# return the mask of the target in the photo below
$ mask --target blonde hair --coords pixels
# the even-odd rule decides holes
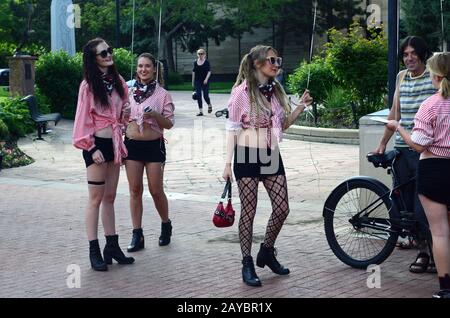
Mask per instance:
[[[148,53],[143,53],[138,57],[137,61],[139,61],[140,58],[146,58],[150,60],[153,65],[155,69],[156,72],[157,68],[158,67],[159,67],[158,74],[158,78],[157,80],[161,87],[162,86],[163,88],[164,84],[163,73],[164,69],[163,64],[159,61],[157,61],[155,57],[152,54]],[[140,80],[138,74],[136,74],[136,79],[139,80]]]
[[[450,53],[437,53],[429,59],[427,63],[428,68],[430,72],[438,76],[443,77],[440,86],[441,95],[446,99],[450,97]]]
[[[233,87],[234,88],[238,86],[246,80],[250,99],[250,113],[256,113],[258,117],[264,106],[264,102],[263,97],[258,88],[258,81],[256,75],[256,70],[254,64],[255,60],[262,64],[266,62],[269,51],[272,51],[278,55],[277,51],[273,47],[269,46],[257,45],[251,49],[249,53],[244,56],[241,62],[238,76]],[[291,108],[289,105],[288,98],[284,90],[278,81],[274,78],[271,79],[275,82],[274,89],[274,94],[287,114],[291,113]]]
[[[206,54],[206,51],[202,48],[201,48],[197,50],[197,54],[201,53]]]

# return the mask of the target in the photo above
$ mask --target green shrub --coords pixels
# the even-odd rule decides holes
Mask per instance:
[[[79,56],[72,57],[67,53],[63,51],[46,53],[40,57],[36,64],[36,83],[40,92],[48,98],[52,112],[60,112],[64,118],[74,118],[76,108],[79,86],[82,79],[82,67]]]
[[[9,57],[13,56],[15,49],[19,46],[16,44],[4,42],[0,43],[0,68],[9,68],[8,57]],[[44,47],[33,44],[31,45],[26,46],[21,50],[23,53],[27,53],[35,56],[39,56],[46,53],[46,51]]]
[[[333,86],[330,90],[326,92],[326,96],[324,100],[323,101],[323,105],[328,109],[335,109],[339,108],[348,107],[352,101],[351,93],[346,90],[345,89],[338,86]]]
[[[9,130],[6,124],[0,118],[0,141],[4,141],[8,139],[9,135]]]
[[[34,97],[35,95],[38,106],[38,109],[41,114],[46,114],[51,112],[50,102],[48,98],[44,95],[43,95],[39,89],[40,88],[35,88]]]
[[[309,88],[311,96],[313,96],[315,103],[322,103],[326,96],[326,91],[330,91],[333,85],[336,85],[337,81],[336,77],[334,76],[331,68],[324,58],[316,56],[310,64],[304,61],[300,63],[300,67],[295,70],[294,73],[288,76],[287,86],[289,91],[295,94],[302,95],[304,90],[307,88],[309,71],[310,75]]]
[[[353,100],[357,102],[357,112],[360,117],[383,108],[384,104],[383,98],[387,91],[388,69],[388,52],[387,41],[380,35],[376,36],[374,35],[369,39],[365,38],[364,31],[358,23],[354,23],[347,34],[332,28],[329,32],[330,42],[325,45],[326,49],[326,60],[341,84],[351,92]]]
[[[132,55],[131,52],[123,48],[116,48],[118,49],[114,49],[114,62],[119,73],[125,80],[126,81],[130,80],[132,76],[131,72],[132,73],[134,74],[136,69],[136,63],[137,55],[135,54]]]
[[[35,126],[32,120],[26,103],[20,102],[19,98],[14,99],[8,99],[0,101],[0,119],[5,123],[8,128],[11,137],[14,139],[25,136],[28,133],[32,132]]]

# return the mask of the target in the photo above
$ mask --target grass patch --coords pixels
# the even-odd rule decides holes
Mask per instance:
[[[9,92],[6,90],[6,86],[0,86],[0,99],[5,97],[9,97]]]
[[[212,93],[227,94],[231,93],[232,86],[234,85],[234,82],[212,82],[211,84],[210,82],[210,87],[209,92]],[[193,91],[192,87],[191,82],[186,82],[182,84],[177,84],[169,85],[169,90],[172,91]]]

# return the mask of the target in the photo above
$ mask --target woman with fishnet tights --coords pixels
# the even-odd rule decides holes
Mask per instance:
[[[244,282],[250,286],[261,286],[261,282],[256,274],[251,253],[253,230],[253,223],[256,212],[258,188],[260,180],[271,198],[272,212],[267,225],[264,241],[260,246],[256,264],[260,267],[268,266],[274,273],[281,275],[289,275],[289,269],[281,265],[276,259],[274,245],[278,235],[289,212],[287,184],[284,167],[278,146],[278,142],[282,140],[283,131],[293,124],[306,107],[312,103],[312,99],[307,91],[303,94],[300,105],[292,112],[285,92],[280,84],[275,78],[283,60],[272,47],[259,45],[251,49],[242,60],[238,76],[232,92],[228,107],[230,117],[227,123],[227,148],[226,163],[223,175],[225,180],[232,179],[232,171],[231,164],[234,154],[233,169],[238,186],[241,205],[241,213],[239,223],[239,236],[241,249],[243,257],[242,277]]]

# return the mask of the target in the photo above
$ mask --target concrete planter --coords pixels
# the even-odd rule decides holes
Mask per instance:
[[[285,138],[288,139],[302,140],[306,141],[317,142],[331,143],[340,144],[348,144],[359,145],[359,129],[343,129],[325,128],[321,128],[302,126],[292,125],[285,133]]]

